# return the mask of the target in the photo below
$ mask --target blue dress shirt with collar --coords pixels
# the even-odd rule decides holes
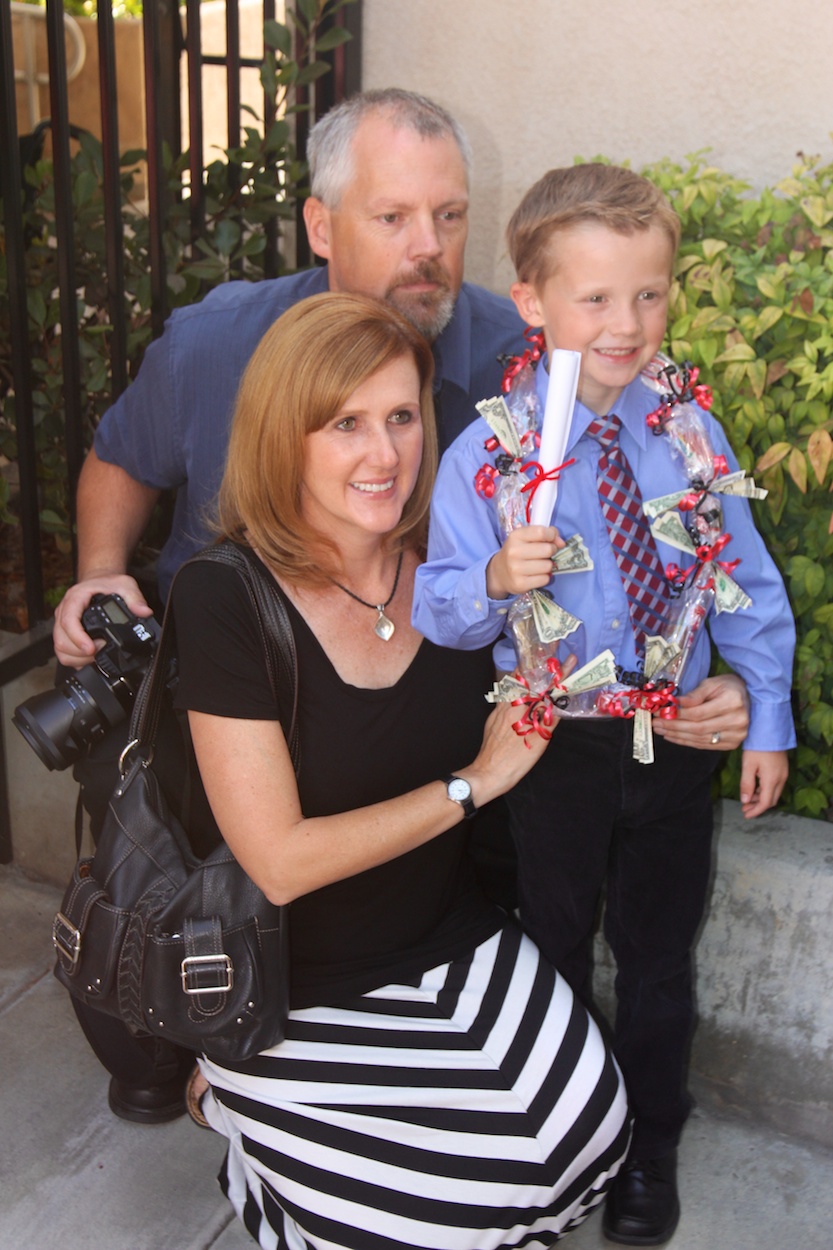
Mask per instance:
[[[253,283],[240,281],[220,285],[198,304],[176,310],[168,320],[163,335],[148,347],[138,376],[104,416],[95,435],[95,450],[100,460],[120,466],[133,479],[151,488],[177,490],[172,532],[160,556],[158,571],[160,592],[164,598],[175,570],[211,538],[206,522],[221,481],[236,393],[244,369],[263,334],[284,311],[302,299],[328,290],[328,271],[326,265],[285,277]],[[502,371],[497,356],[523,350],[523,324],[512,302],[465,282],[458,296],[452,320],[433,345],[436,366],[435,391],[441,390],[438,407],[441,412],[440,445],[442,450],[474,419],[474,402],[498,388]]]
[[[494,503],[480,498],[473,484],[478,469],[495,458],[483,448],[492,431],[480,418],[455,441],[443,458],[432,503],[427,561],[417,572],[413,617],[414,627],[437,643],[467,649],[482,646],[503,634],[509,601],[490,600],[486,592],[486,566],[503,542]],[[783,582],[754,525],[748,500],[723,495],[724,531],[732,537],[720,558],[741,561],[733,576],[752,599],[751,607],[709,617],[709,631],[722,657],[746,681],[751,701],[751,720],[746,749],[782,751],[795,745],[790,696],[795,629]],[[609,647],[624,670],[636,669],[638,661],[627,601],[598,499],[596,481],[600,446],[585,433],[595,414],[577,401],[572,417],[565,458],[576,458],[561,476],[552,522],[565,538],[580,533],[596,566],[592,571],[556,574],[548,587],[556,601],[583,622],[562,646],[582,663]],[[668,438],[654,435],[644,420],[659,400],[638,378],[624,389],[613,409],[622,421],[620,441],[645,501],[687,487],[687,478],[671,458]],[[701,630],[682,682],[684,691],[692,690],[708,673],[711,659],[708,634]],[[713,418],[703,413],[715,452],[725,456],[731,471],[739,467],[721,428]],[[511,671],[517,662],[510,640],[502,636],[494,650],[497,668]],[[662,565],[690,563],[683,553],[659,540],[657,547]],[[548,379],[544,367],[537,368],[536,383],[543,413]]]

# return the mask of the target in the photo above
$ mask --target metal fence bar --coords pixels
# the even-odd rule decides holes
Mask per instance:
[[[165,206],[164,174],[162,152],[162,122],[157,91],[161,71],[159,11],[156,3],[145,3],[143,9],[144,61],[146,108],[147,172],[148,210],[150,224],[149,249],[151,284],[151,323],[154,336],[161,335],[168,311],[166,266],[163,242],[163,229]]]
[[[240,115],[240,105],[241,101],[240,84],[241,57],[240,50],[240,20],[238,0],[226,0],[226,47],[225,60],[227,72],[227,131],[229,148],[238,146],[241,134]]]
[[[124,311],[125,278],[124,273],[124,233],[121,207],[120,162],[114,23],[111,5],[103,0],[98,5],[97,33],[98,37],[100,109],[102,136],[105,239],[110,327],[110,361],[112,373],[112,395],[114,399],[126,388],[128,380],[127,349],[127,329]]]
[[[266,222],[265,231],[264,273],[266,278],[273,278],[278,275],[279,267],[279,232],[277,218]],[[268,92],[264,92],[263,103],[264,127],[264,133],[268,134],[276,119],[276,102]],[[276,12],[275,0],[264,0],[263,15],[264,23],[275,20]]]
[[[80,399],[81,380],[76,293],[77,288],[69,141],[70,137],[67,90],[63,0],[47,0],[47,39],[50,85],[50,98],[55,214],[61,332],[68,504],[74,562],[77,556],[75,534],[75,491],[84,455],[83,418]]]
[[[202,176],[204,160],[204,148],[202,114],[202,70],[200,8],[201,0],[186,0],[186,54],[188,81],[189,123],[190,216],[192,251],[196,253],[196,242],[203,230],[205,221],[205,195]]]
[[[30,622],[44,616],[43,583],[40,553],[40,530],[32,389],[32,376],[27,333],[28,318],[25,268],[25,247],[22,213],[22,188],[13,67],[13,53],[11,15],[8,6],[0,5],[0,67],[2,71],[0,86],[0,187],[2,191],[6,249],[12,372],[14,389],[20,500],[20,519],[22,532],[26,602]]]

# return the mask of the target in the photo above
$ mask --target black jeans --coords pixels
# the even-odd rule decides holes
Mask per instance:
[[[592,939],[602,888],[606,884],[605,934],[615,957],[617,1008],[612,1047],[623,1071],[636,1119],[632,1155],[645,1158],[664,1155],[676,1147],[691,1104],[686,1088],[689,1045],[695,1020],[691,951],[703,913],[711,872],[712,808],[710,779],[718,754],[673,746],[657,738],[653,765],[640,764],[632,759],[632,725],[624,721],[562,720],[541,760],[508,797],[518,855],[520,915],[525,928],[585,1002],[591,998]]]

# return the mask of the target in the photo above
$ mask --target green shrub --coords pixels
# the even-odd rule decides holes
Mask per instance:
[[[701,368],[701,380],[714,387],[714,414],[720,419],[742,466],[770,491],[767,500],[753,505],[756,521],[787,585],[798,629],[794,685],[798,743],[785,802],[794,812],[820,817],[833,811],[833,415],[833,166],[801,156],[791,176],[759,194],[696,154],[684,166],[665,160],[642,170],[668,194],[682,220],[682,239],[671,303],[668,351],[678,360],[688,359]],[[721,776],[721,793],[737,798],[740,760],[735,752]]]

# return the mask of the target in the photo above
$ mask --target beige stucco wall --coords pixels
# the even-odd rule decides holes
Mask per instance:
[[[599,153],[637,165],[666,156],[677,158],[710,146],[710,160],[757,185],[771,184],[788,173],[796,151],[833,156],[833,5],[797,0],[364,0],[363,80],[365,88],[395,85],[422,91],[448,106],[465,125],[476,153],[467,277],[503,291],[512,277],[502,244],[502,230],[521,193],[547,168]]]

